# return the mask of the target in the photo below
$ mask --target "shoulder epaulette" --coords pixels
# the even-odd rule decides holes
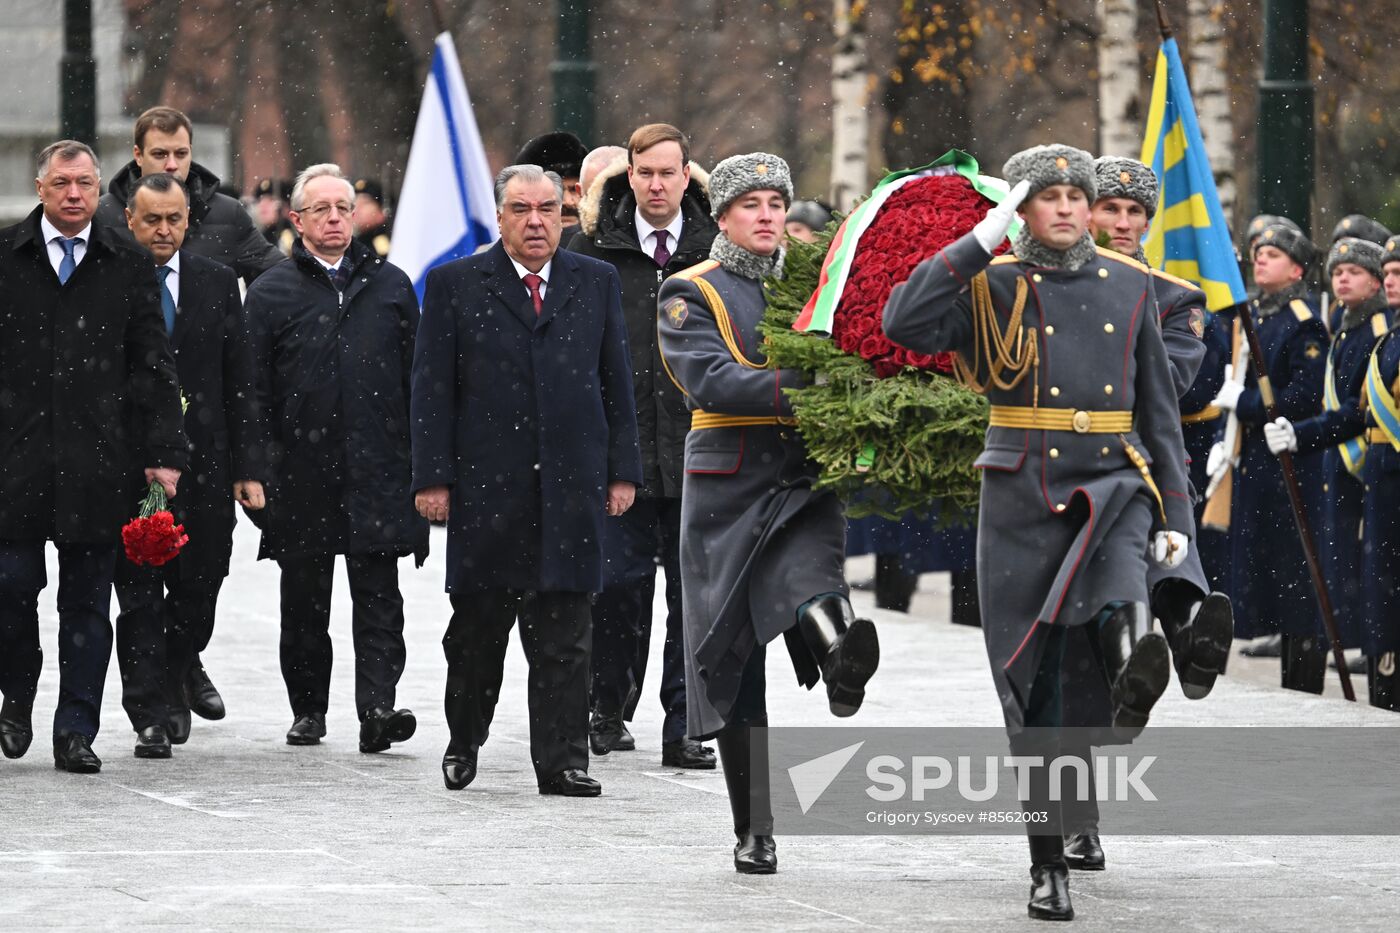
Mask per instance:
[[[993,258],[988,265],[998,265],[1002,264],[1015,263],[1020,261],[1018,257],[1011,253],[1007,253]]]
[[[708,259],[703,261],[678,272],[670,277],[675,278],[688,280],[693,279],[719,267],[720,263],[712,259]]]
[[[1116,251],[1104,247],[1096,246],[1096,250],[1102,258],[1109,259],[1128,265],[1144,273],[1149,274],[1152,272],[1149,268],[1131,257],[1126,256]]]
[[[1371,324],[1373,337],[1379,338],[1387,333],[1389,326],[1386,321],[1384,312],[1376,312],[1371,319]]]
[[[1299,322],[1305,322],[1313,318],[1314,314],[1305,301],[1301,299],[1295,299],[1290,302],[1290,308]]]
[[[1194,290],[1199,290],[1199,285],[1183,278],[1173,275],[1162,270],[1152,269],[1152,274],[1159,278],[1173,283],[1187,289]]]

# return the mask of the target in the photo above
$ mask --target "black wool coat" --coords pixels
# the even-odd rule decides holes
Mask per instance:
[[[248,213],[236,199],[217,191],[220,179],[198,163],[192,163],[186,182],[190,195],[189,227],[181,249],[229,265],[249,284],[265,270],[285,260],[284,253],[262,236]],[[113,177],[99,203],[95,221],[111,227],[123,238],[134,244],[125,219],[125,208],[131,191],[140,180],[141,172],[133,159]]]
[[[608,482],[641,482],[629,360],[616,274],[612,266],[560,249],[554,254],[541,314],[536,315],[528,292],[500,241],[486,252],[439,266],[428,274],[414,370],[413,413],[414,490],[441,485],[452,486],[448,527],[446,590],[455,594],[498,588],[538,591],[597,592],[602,584],[601,544]]]
[[[216,581],[228,575],[235,518],[232,487],[234,481],[266,479],[266,446],[256,404],[252,355],[244,323],[237,277],[230,267],[180,251],[178,313],[170,342],[176,360],[190,460],[170,507],[176,521],[183,524],[189,540],[164,576]],[[136,570],[123,562],[123,571]]]
[[[43,208],[36,208],[24,221],[0,231],[0,539],[14,541],[52,540],[64,543],[110,543],[118,538],[122,525],[136,513],[131,488],[144,467],[162,466],[185,469],[187,462],[175,368],[166,335],[151,255],[118,239],[95,222],[85,257],[66,284],[61,285],[49,258],[39,224]]]
[[[248,290],[244,310],[252,346],[259,407],[270,439],[266,510],[247,513],[263,530],[260,559],[307,553],[416,555],[420,566],[428,551],[428,525],[416,512],[410,490],[409,388],[418,310],[414,289],[405,273],[353,240],[344,259],[354,272],[344,294],[337,292],[325,270],[298,239],[289,262],[270,268]]]

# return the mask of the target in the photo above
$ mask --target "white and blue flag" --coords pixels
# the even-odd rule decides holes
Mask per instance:
[[[427,274],[431,268],[474,253],[481,246],[493,242],[499,235],[495,212],[493,180],[451,36],[445,32],[437,36],[432,63],[419,112],[395,216],[390,261],[410,277],[421,302]]]

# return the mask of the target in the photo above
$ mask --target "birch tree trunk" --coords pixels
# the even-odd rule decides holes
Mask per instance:
[[[1142,141],[1141,76],[1142,67],[1136,37],[1138,13],[1137,0],[1104,0],[1098,5],[1100,30],[1098,42],[1099,120],[1100,152],[1105,155],[1138,158]]]
[[[1187,22],[1190,84],[1200,127],[1226,221],[1233,226],[1237,194],[1235,171],[1235,142],[1231,111],[1221,0],[1189,0]]]
[[[868,191],[868,94],[870,75],[864,24],[861,12],[852,13],[850,0],[834,0],[834,31],[836,42],[832,58],[832,113],[833,133],[830,196],[831,205],[842,211],[849,211],[857,198]]]

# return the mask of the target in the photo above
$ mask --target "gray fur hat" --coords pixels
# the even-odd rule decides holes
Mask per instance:
[[[1280,215],[1260,214],[1251,219],[1247,227],[1245,236],[1246,252],[1251,254],[1256,242],[1265,229],[1272,226],[1284,226],[1301,234],[1301,229],[1295,222],[1288,218]]]
[[[1385,252],[1383,247],[1368,240],[1352,237],[1343,237],[1334,243],[1327,258],[1325,274],[1330,278],[1336,265],[1347,263],[1357,265],[1374,276],[1378,280],[1383,280],[1383,263]]]
[[[1158,201],[1158,179],[1152,168],[1137,160],[1123,157],[1103,156],[1094,161],[1097,191],[1097,200],[1109,198],[1123,198],[1135,201],[1144,207],[1149,219],[1155,215]]]
[[[1358,214],[1353,214],[1345,217],[1337,224],[1332,233],[1332,238],[1334,242],[1344,238],[1355,238],[1371,242],[1378,245],[1382,245],[1391,237],[1391,232],[1378,222],[1364,215]]]
[[[1253,236],[1255,249],[1262,246],[1272,246],[1282,251],[1306,271],[1315,260],[1317,251],[1316,246],[1290,221],[1285,218],[1278,218],[1279,222],[1264,226]]]
[[[793,199],[793,187],[789,166],[782,158],[769,153],[756,152],[728,157],[714,167],[710,174],[709,189],[713,217],[717,219],[733,201],[753,191],[762,190],[774,190],[783,195],[785,206],[791,206]]]
[[[1384,245],[1384,254],[1382,258],[1382,267],[1387,264],[1393,262],[1400,262],[1400,236],[1389,237]]]
[[[1032,147],[1014,154],[1006,162],[1003,168],[1003,178],[1012,187],[1022,180],[1030,181],[1029,198],[1045,188],[1055,185],[1071,185],[1084,191],[1091,203],[1098,198],[1093,157],[1083,150],[1060,144],[1052,144]]]

